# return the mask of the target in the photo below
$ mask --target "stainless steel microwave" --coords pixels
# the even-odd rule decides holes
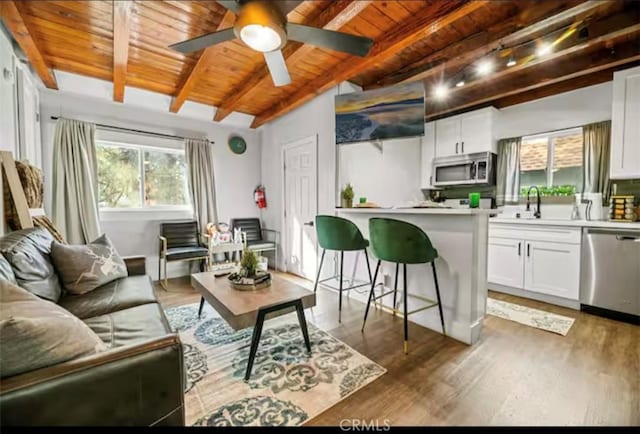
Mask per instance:
[[[476,153],[434,158],[433,163],[433,180],[432,185],[438,187],[462,185],[495,185],[496,181],[496,175],[495,171],[496,167],[497,155],[491,152],[484,152],[482,153]]]

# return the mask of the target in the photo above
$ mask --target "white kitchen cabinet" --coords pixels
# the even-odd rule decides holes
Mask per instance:
[[[497,146],[494,131],[495,118],[496,118],[498,111],[492,107],[486,108],[438,120],[435,127],[435,136],[436,148],[435,155],[439,157],[480,152],[496,152]]]
[[[523,241],[514,239],[491,237],[488,244],[488,273],[487,277],[488,281],[507,286],[522,288],[524,284],[524,270]]]
[[[425,134],[422,139],[421,148],[421,189],[432,189],[432,161],[435,155],[435,122],[430,122],[425,124]]]
[[[544,241],[527,241],[524,271],[524,289],[531,291],[574,300],[579,299],[580,261],[580,245],[548,242]]]
[[[435,142],[436,146],[435,153],[437,157],[455,155],[459,153],[460,149],[460,129],[461,125],[459,116],[453,116],[453,117],[442,119],[435,122]]]
[[[526,227],[515,225],[490,223],[488,250],[488,282],[506,287],[538,293],[575,301],[579,300],[581,229],[576,228],[530,225]]]
[[[640,67],[614,72],[611,135],[610,179],[631,179],[640,178]]]

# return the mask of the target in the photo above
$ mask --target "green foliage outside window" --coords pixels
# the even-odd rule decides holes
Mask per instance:
[[[185,157],[183,153],[178,152],[103,144],[98,144],[96,153],[97,159],[99,204],[101,208],[135,208],[159,206],[176,206],[188,204]],[[144,192],[141,191],[141,183],[144,178]]]
[[[554,185],[550,187],[543,186],[539,186],[540,192],[540,196],[572,196],[576,194],[577,190],[575,185]],[[526,196],[528,191],[530,187],[521,187],[520,192],[521,196]],[[535,194],[535,189],[531,192]]]

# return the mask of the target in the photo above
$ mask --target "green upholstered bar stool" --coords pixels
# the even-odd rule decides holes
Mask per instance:
[[[399,220],[383,218],[370,218],[369,223],[371,246],[374,255],[378,260],[374,274],[370,293],[364,318],[362,330],[364,329],[371,301],[375,300],[393,293],[394,297],[393,313],[400,312],[396,308],[397,282],[398,265],[403,264],[403,289],[404,341],[404,352],[408,353],[408,315],[433,307],[438,306],[443,334],[446,334],[435,263],[438,253],[423,230],[413,224]],[[437,301],[407,293],[407,264],[425,264],[431,263],[436,292]],[[374,292],[375,284],[382,260],[396,264],[396,283],[393,291],[384,292],[380,295],[376,296]],[[411,311],[407,310],[407,299],[408,295],[429,303],[424,306]]]
[[[327,215],[318,215],[315,219],[318,243],[323,250],[314,288],[315,293],[319,284],[333,279],[337,277],[339,281],[339,288],[333,288],[338,290],[339,294],[339,323],[341,320],[342,298],[342,292],[348,290],[363,286],[367,286],[371,284],[371,271],[368,257],[367,248],[369,245],[369,241],[365,239],[356,225],[349,220],[339,217]],[[344,251],[364,251],[369,279],[366,283],[354,285],[352,280],[349,287],[343,288],[343,271]],[[340,252],[340,267],[339,276],[333,276],[319,281],[326,250],[336,251]]]

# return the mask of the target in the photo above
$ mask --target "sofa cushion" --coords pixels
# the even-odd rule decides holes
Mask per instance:
[[[50,233],[42,228],[33,228],[12,232],[0,238],[0,252],[11,265],[18,285],[30,292],[42,298],[56,302],[59,300],[62,290],[58,277],[50,260],[50,250],[53,239]]]
[[[155,303],[157,300],[154,293],[150,277],[146,275],[144,276],[132,276],[116,280],[100,287],[88,293],[80,295],[66,294],[60,299],[59,304],[72,313],[82,319],[90,318],[149,303]]]
[[[164,336],[172,332],[158,303],[153,303],[134,307],[83,320],[87,326],[100,337],[100,338],[109,348],[113,348],[141,343],[147,340]]]
[[[86,245],[65,245],[53,240],[51,247],[51,258],[65,290],[72,294],[84,294],[112,281],[127,276],[127,267],[106,234],[102,234],[99,238]]]
[[[106,346],[92,330],[75,316],[54,303],[41,299],[16,285],[0,281],[0,373],[3,378],[40,368],[53,365],[82,356],[105,350]]]
[[[2,254],[0,254],[0,281],[4,281],[16,284],[15,274],[14,273],[9,262],[6,260]]]

